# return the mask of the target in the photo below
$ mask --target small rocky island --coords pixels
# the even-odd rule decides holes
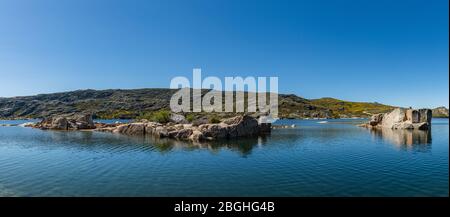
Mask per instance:
[[[432,110],[428,109],[413,109],[396,108],[392,112],[384,114],[377,114],[372,116],[369,122],[361,125],[363,127],[379,129],[385,128],[394,129],[407,129],[428,130],[431,126]]]
[[[181,140],[196,141],[203,141],[244,137],[254,136],[266,134],[271,132],[271,123],[261,123],[255,118],[248,115],[242,115],[222,120],[218,123],[187,123],[178,115],[172,114],[170,121],[166,123],[162,123],[143,120],[131,123],[114,123],[112,124],[98,123],[93,122],[92,115],[87,114],[77,115],[58,116],[47,118],[36,124],[28,125],[31,127],[47,130],[91,130],[131,135],[150,135],[162,138],[171,138]]]
[[[163,122],[159,121],[150,121],[146,119],[138,120],[131,123],[102,123],[94,122],[91,114],[77,114],[53,116],[45,119],[37,123],[31,123],[24,126],[47,130],[84,130],[106,132],[129,135],[140,136],[150,135],[160,138],[169,138],[196,142],[203,141],[210,141],[222,139],[229,139],[262,135],[270,133],[273,128],[283,128],[283,126],[274,126],[249,115],[239,115],[234,117],[217,120],[213,123],[203,119],[199,121],[187,121],[183,115],[171,113],[168,113],[167,120]],[[428,130],[431,126],[432,111],[429,109],[412,109],[396,108],[391,113],[377,114],[372,116],[369,122],[365,123],[360,126],[372,129],[407,129]],[[294,124],[291,128],[297,128]]]

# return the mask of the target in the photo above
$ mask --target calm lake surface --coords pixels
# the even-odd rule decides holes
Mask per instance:
[[[449,196],[449,132],[448,119],[434,119],[431,132],[403,131],[372,131],[355,126],[360,120],[289,120],[279,122],[285,124],[296,124],[298,128],[273,130],[272,134],[264,138],[234,140],[204,144],[183,143],[171,140],[158,140],[150,137],[144,138],[96,132],[66,132],[46,131],[16,126],[0,126],[0,196]],[[0,125],[24,123],[29,121],[0,121]]]

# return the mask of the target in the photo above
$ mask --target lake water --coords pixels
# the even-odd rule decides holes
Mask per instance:
[[[362,120],[293,120],[283,120],[282,124],[297,124],[297,129],[275,129],[270,136],[263,138],[233,140],[221,142],[194,144],[161,139],[134,137],[96,132],[68,132],[48,131],[19,127],[0,127],[0,196],[449,196],[449,132],[448,119],[434,119],[431,132],[401,131],[371,131],[354,125]],[[0,121],[0,125],[23,123],[29,121]]]

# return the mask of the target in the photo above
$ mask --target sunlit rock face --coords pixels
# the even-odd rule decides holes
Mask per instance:
[[[271,129],[271,123],[260,123],[253,117],[246,115],[241,115],[223,120],[219,123],[211,124],[202,124],[198,125],[190,124],[179,124],[172,122],[164,124],[153,122],[144,121],[113,126],[98,127],[97,131],[110,132],[131,135],[152,135],[161,138],[170,138],[182,140],[189,140],[194,142],[203,141],[207,141],[223,139],[230,139],[262,135],[270,133]]]
[[[428,123],[431,127],[432,111],[431,109],[419,109],[419,123],[425,122]]]
[[[408,109],[406,112],[406,121],[410,121],[412,123],[419,123],[420,121],[420,114],[418,110]]]
[[[389,113],[373,115],[368,123],[362,125],[363,127],[372,128],[402,129],[406,129],[415,130],[413,129],[422,130],[427,130],[431,127],[432,111],[429,109],[408,109],[398,108]]]
[[[91,129],[95,129],[96,127],[94,121],[93,123],[92,115],[88,114],[78,114],[74,115],[65,115],[49,117],[34,125],[32,126],[34,127],[42,129],[61,130],[76,130]]]

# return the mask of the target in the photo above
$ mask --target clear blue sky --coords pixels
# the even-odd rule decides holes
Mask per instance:
[[[279,90],[284,93],[294,93],[307,98],[333,97],[347,100],[377,102],[401,106],[432,107],[449,104],[449,57],[448,0],[415,0],[395,1],[373,0],[337,1],[333,0],[283,1],[182,0],[178,1],[51,0],[0,0],[0,96],[28,95],[88,88],[97,89],[122,88],[168,87],[173,76],[190,76],[194,67],[201,67],[204,75],[225,76],[279,76]]]

